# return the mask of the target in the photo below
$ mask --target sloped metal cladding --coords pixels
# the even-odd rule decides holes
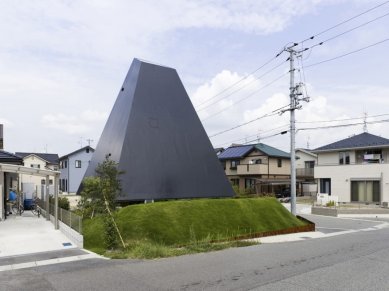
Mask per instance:
[[[108,120],[86,173],[86,176],[93,176],[97,165],[103,161],[106,155],[110,153],[110,158],[118,163],[119,169],[125,172],[121,175],[122,195],[119,200],[129,201],[133,200],[166,199],[206,197],[233,197],[233,190],[216,155],[204,129],[194,109],[183,85],[175,69],[161,66],[134,59]]]

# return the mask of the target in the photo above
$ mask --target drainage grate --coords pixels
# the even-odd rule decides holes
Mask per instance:
[[[65,242],[67,243],[62,243],[64,247],[65,246],[71,246],[73,245],[69,242]]]

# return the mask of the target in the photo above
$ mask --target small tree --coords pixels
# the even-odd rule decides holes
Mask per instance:
[[[116,198],[120,195],[121,189],[119,175],[123,173],[118,169],[115,161],[110,160],[108,154],[104,161],[95,168],[96,176],[84,179],[83,184],[83,189],[81,193],[81,199],[79,203],[79,207],[84,215],[89,212],[92,219],[96,212],[104,214],[104,221],[107,247],[112,248],[115,246],[116,236],[113,238],[112,228],[114,228],[124,248],[125,245],[114,218],[113,213],[116,207]]]

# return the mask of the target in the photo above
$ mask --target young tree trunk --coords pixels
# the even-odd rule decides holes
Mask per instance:
[[[106,209],[109,215],[110,215],[113,222],[118,235],[121,241],[123,248],[127,247],[126,246],[119,230],[117,225],[115,221],[112,213],[109,207],[109,204],[105,196],[106,195],[103,195]]]

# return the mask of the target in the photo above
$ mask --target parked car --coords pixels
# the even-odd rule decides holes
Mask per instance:
[[[281,190],[276,192],[275,194],[276,198],[281,198],[290,197],[291,195],[291,193],[290,188],[285,188]]]

